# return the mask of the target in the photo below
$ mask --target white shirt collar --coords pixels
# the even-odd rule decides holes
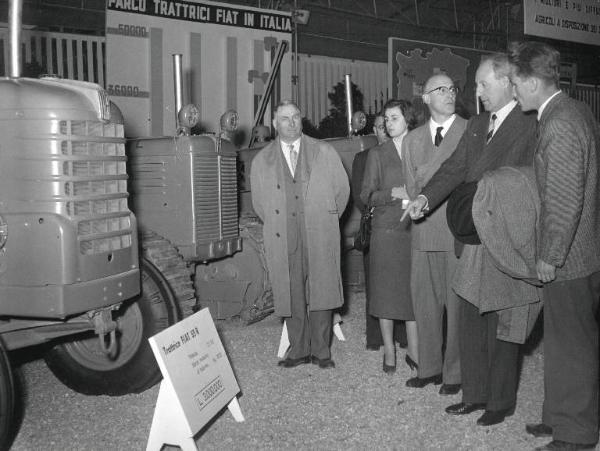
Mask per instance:
[[[494,135],[496,130],[498,130],[502,123],[506,118],[512,111],[517,104],[517,100],[512,100],[496,112],[491,112],[490,116],[495,113],[496,117],[494,124]]]
[[[280,145],[282,149],[285,153],[289,155],[290,149],[290,144],[293,145],[294,150],[297,152],[301,151],[300,150],[300,144],[301,138],[298,138],[298,139],[291,143],[285,143],[282,141],[280,141]]]
[[[443,138],[450,127],[456,118],[456,114],[452,114],[447,120],[440,124],[439,124],[432,118],[430,118],[429,125],[432,141],[433,142],[435,141],[435,137],[438,127],[444,127],[440,132]]]
[[[300,147],[301,137],[291,143],[286,143],[280,140],[280,146],[284,155],[287,164],[291,172],[292,168],[290,154],[290,144],[292,145],[294,149],[298,154],[299,157],[300,151]]]
[[[559,90],[552,95],[538,108],[537,119],[539,121],[541,117],[544,110],[550,101],[557,95],[562,91]]]

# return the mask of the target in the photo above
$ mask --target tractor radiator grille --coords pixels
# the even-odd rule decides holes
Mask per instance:
[[[87,255],[113,251],[132,246],[131,214],[126,203],[128,199],[124,132],[121,124],[86,121],[61,121],[59,125],[61,153],[62,173],[64,177],[64,195],[66,199],[66,214],[77,223],[77,234],[81,253]]]
[[[215,241],[225,239],[230,239],[238,237],[238,221],[236,160],[235,155],[230,156],[218,155],[214,153],[194,153],[193,157],[195,224],[196,238],[199,243]]]

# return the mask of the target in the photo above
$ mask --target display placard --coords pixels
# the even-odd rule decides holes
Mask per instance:
[[[208,309],[206,308],[148,339],[156,358],[164,379],[162,383],[151,432],[151,441],[157,442],[156,435],[161,436],[169,430],[184,437],[163,438],[161,443],[179,443],[192,437],[224,407],[230,404],[235,398],[235,407],[239,410],[236,397],[240,390],[232,369]],[[239,411],[238,421],[244,421]],[[182,420],[185,427],[181,425]]]

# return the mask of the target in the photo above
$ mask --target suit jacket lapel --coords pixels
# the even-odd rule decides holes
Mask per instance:
[[[277,185],[283,185],[284,169],[285,171],[284,165],[288,166],[287,165],[281,146],[280,140],[277,139],[270,145],[268,158],[265,159],[268,164],[272,165],[275,169],[276,178],[275,181]]]
[[[423,144],[423,151],[427,157],[427,163],[428,169],[425,175],[424,180],[425,184],[435,174],[441,165],[454,151],[458,142],[458,140],[462,134],[463,130],[459,131],[459,127],[457,126],[458,116],[452,124],[444,136],[443,140],[437,148],[434,145],[432,141],[429,125],[420,128],[421,134],[420,140]]]
[[[301,173],[300,171],[301,182],[303,185],[303,194],[305,200],[306,198],[311,176],[312,169],[314,161],[319,150],[314,146],[310,144],[304,135],[302,135],[300,146],[302,147],[300,153],[302,156]]]

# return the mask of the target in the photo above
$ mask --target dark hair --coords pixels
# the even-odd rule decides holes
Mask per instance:
[[[559,86],[560,55],[559,51],[544,43],[532,41],[527,42],[515,42],[510,44],[508,58],[517,76],[534,77],[539,78],[549,85]]]
[[[486,62],[490,62],[492,66],[494,73],[495,78],[499,79],[502,77],[509,77],[511,72],[511,67],[509,62],[508,55],[504,53],[492,53],[481,56],[480,65]]]
[[[384,105],[382,111],[383,115],[389,109],[395,108],[399,108],[407,124],[407,129],[411,130],[415,128],[418,122],[418,120],[411,102],[401,99],[389,99]]]

